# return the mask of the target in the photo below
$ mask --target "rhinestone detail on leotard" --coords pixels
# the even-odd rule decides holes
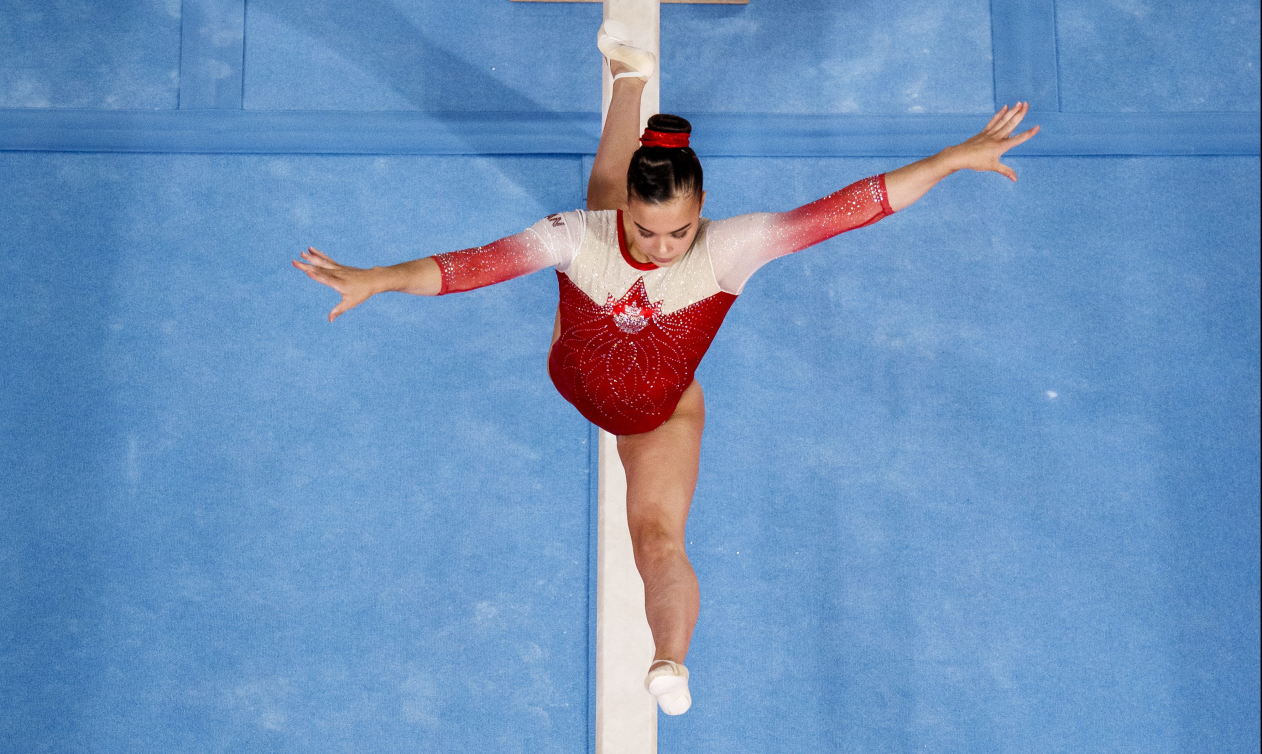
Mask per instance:
[[[643,283],[643,278],[640,278],[635,285],[616,302],[612,294],[608,294],[607,302],[601,309],[612,316],[617,327],[623,332],[633,334],[638,332],[662,312],[662,301],[649,303]]]

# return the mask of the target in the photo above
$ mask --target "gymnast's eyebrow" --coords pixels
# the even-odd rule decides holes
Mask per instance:
[[[680,232],[686,229],[692,225],[689,223],[674,231],[670,231],[671,234]],[[633,221],[640,230],[652,233],[649,229],[645,228],[637,222]]]

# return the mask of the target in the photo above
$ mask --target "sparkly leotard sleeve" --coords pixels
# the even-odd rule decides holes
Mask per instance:
[[[853,183],[826,197],[784,213],[751,213],[712,223],[709,232],[709,248],[717,279],[723,289],[738,294],[755,271],[771,260],[809,247],[841,233],[871,224],[892,213],[886,190],[884,173]]]
[[[547,216],[520,233],[497,240],[487,245],[433,255],[440,268],[442,283],[439,295],[475,289],[521,276],[552,266],[562,269],[567,266],[582,238],[584,222],[581,210]]]
[[[616,435],[650,432],[670,417],[728,311],[751,275],[770,260],[808,247],[846,231],[873,223],[892,213],[882,175],[865,178],[819,200],[787,212],[746,214],[718,221],[702,218],[690,250],[668,267],[636,261],[629,253],[620,210],[566,212],[549,216],[526,231],[488,245],[435,256],[443,275],[442,293],[468,290],[555,266],[559,287],[560,335],[549,353],[548,371],[559,393],[593,423]]]

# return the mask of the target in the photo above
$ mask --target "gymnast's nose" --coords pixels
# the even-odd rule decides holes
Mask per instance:
[[[681,245],[678,240],[673,241],[664,239],[658,244],[658,255],[662,257],[672,257],[678,252]]]

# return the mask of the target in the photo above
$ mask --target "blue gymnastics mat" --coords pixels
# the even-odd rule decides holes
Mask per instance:
[[[309,3],[292,0],[15,0],[0,8],[0,314],[0,567],[0,752],[589,752],[594,731],[594,461],[592,428],[554,390],[543,367],[557,293],[551,271],[439,300],[384,294],[328,324],[337,296],[289,266],[308,244],[351,266],[384,265],[484,243],[581,204],[599,129],[599,5],[494,0]],[[662,8],[662,109],[690,116],[706,171],[707,217],[789,209],[942,148],[979,129],[998,105],[1028,99],[1044,133],[1007,158],[1021,179],[956,173],[906,211],[766,266],[746,286],[700,369],[708,418],[688,535],[703,602],[690,653],[693,709],[659,723],[660,752],[1253,752],[1259,749],[1259,5],[1255,2],[1029,0],[899,3],[753,0],[749,5]]]

